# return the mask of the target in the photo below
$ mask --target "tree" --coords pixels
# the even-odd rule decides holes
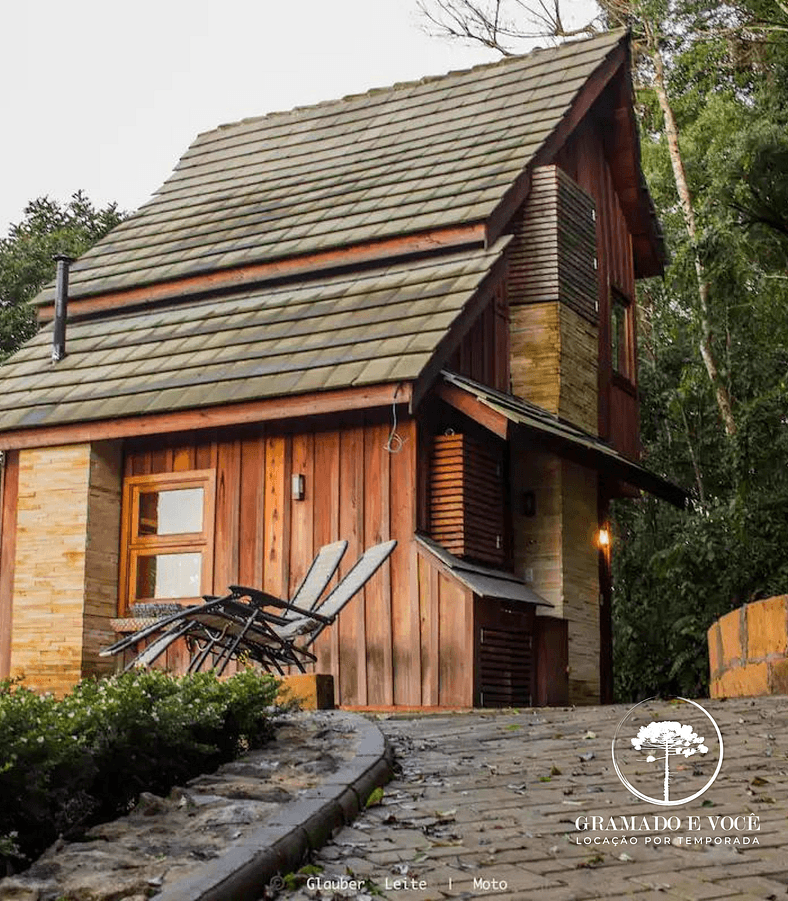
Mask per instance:
[[[696,753],[707,754],[708,748],[703,744],[704,738],[697,735],[690,726],[673,721],[663,721],[641,726],[637,736],[630,740],[635,750],[664,751],[664,756],[659,758],[652,754],[647,755],[647,762],[653,762],[664,759],[664,801],[669,801],[670,770],[669,765],[670,756],[683,755],[686,759]]]
[[[419,0],[418,5],[431,32],[439,36],[477,42],[506,56],[513,55],[510,43],[515,44],[524,39],[554,39],[561,40],[582,35],[592,35],[599,29],[594,21],[583,23],[578,27],[566,26],[562,18],[559,0],[535,0],[531,4],[520,0]]]
[[[54,254],[66,254],[75,258],[82,254],[126,217],[113,202],[103,209],[96,209],[83,192],[77,191],[64,206],[47,197],[36,198],[25,207],[23,221],[10,227],[8,236],[0,240],[0,359],[6,358],[36,332],[36,315],[29,302],[45,284],[54,277],[56,265],[53,260]]]

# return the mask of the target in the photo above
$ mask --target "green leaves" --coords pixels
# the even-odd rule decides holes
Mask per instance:
[[[648,83],[654,73],[641,65],[642,85],[638,91],[643,166],[666,236],[671,261],[663,279],[639,287],[641,431],[645,463],[693,492],[695,509],[680,514],[651,499],[615,502],[614,523],[618,538],[614,558],[614,664],[617,695],[623,700],[659,693],[701,695],[709,683],[706,631],[717,617],[748,600],[784,592],[788,577],[788,225],[788,15],[769,0],[740,0],[724,5],[672,0],[668,6],[633,4],[638,27],[649,27],[665,63],[667,92],[678,124],[680,148],[698,229],[691,241],[679,203],[660,111]],[[706,319],[710,326],[708,340],[735,411],[736,434],[726,436],[712,387],[699,355],[698,262],[708,287]],[[771,30],[757,31],[768,20]]]
[[[126,214],[118,211],[115,203],[98,210],[80,190],[63,206],[47,197],[38,198],[27,205],[22,222],[12,226],[7,237],[0,240],[0,360],[14,352],[21,344],[36,332],[35,313],[28,303],[46,283],[54,278],[55,266],[52,257],[59,252],[77,258],[125,218]]]
[[[91,824],[126,813],[142,790],[164,795],[170,788],[235,757],[244,750],[262,746],[272,735],[271,713],[278,689],[277,680],[249,669],[221,682],[210,672],[176,679],[160,671],[139,671],[104,680],[84,680],[61,701],[29,691],[16,682],[0,682],[0,796],[5,800],[0,812],[0,862],[12,863],[39,853],[60,834],[74,835]]]

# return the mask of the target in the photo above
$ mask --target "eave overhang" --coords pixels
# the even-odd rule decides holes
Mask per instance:
[[[0,451],[136,437],[246,425],[275,421],[282,424],[305,417],[335,415],[363,409],[410,405],[413,386],[408,381],[395,384],[377,385],[277,398],[264,399],[247,403],[221,405],[165,413],[122,417],[106,420],[76,422],[46,427],[17,429],[0,432]]]
[[[606,154],[616,162],[610,168],[616,190],[632,236],[632,246],[636,279],[662,275],[667,256],[662,230],[640,166],[640,146],[637,122],[635,117],[631,71],[630,34],[626,33],[584,85],[564,117],[544,142],[527,167],[514,181],[488,219],[486,225],[488,241],[494,241],[508,228],[512,217],[524,202],[530,190],[531,173],[534,167],[551,164],[586,116],[592,113],[603,117]]]
[[[513,428],[522,431],[537,443],[564,458],[596,470],[667,501],[680,509],[687,508],[688,495],[679,487],[625,457],[604,441],[562,420],[545,410],[516,396],[497,391],[465,377],[445,370],[441,373],[442,379],[434,388],[437,396],[501,438],[509,440]]]
[[[553,604],[534,591],[522,580],[510,573],[465,561],[453,555],[440,545],[425,535],[417,534],[415,540],[418,548],[427,552],[441,564],[447,574],[481,598],[505,600],[552,608]]]

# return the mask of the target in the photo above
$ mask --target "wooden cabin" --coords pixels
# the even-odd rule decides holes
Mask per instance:
[[[597,542],[611,496],[644,489],[681,504],[680,492],[639,465],[635,278],[660,274],[665,251],[641,172],[626,33],[611,33],[493,64],[221,127],[198,137],[154,198],[71,266],[66,319],[56,315],[55,285],[37,296],[41,331],[0,368],[0,447],[3,451],[0,563],[0,676],[23,674],[31,687],[63,693],[81,677],[114,666],[97,652],[136,625],[141,602],[189,602],[237,583],[291,597],[319,546],[343,537],[350,543],[346,566],[371,544],[396,537],[396,552],[318,642],[316,671],[333,673],[338,704],[353,706],[458,707],[597,702],[610,696],[609,552]],[[65,325],[65,353],[52,354],[53,329]],[[182,669],[185,649],[173,649],[167,665]]]

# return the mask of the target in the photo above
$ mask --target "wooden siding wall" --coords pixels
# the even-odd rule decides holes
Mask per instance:
[[[421,672],[421,704],[425,706],[472,707],[474,702],[474,681],[473,596],[471,592],[446,573],[431,554],[419,548],[416,558],[419,627],[415,634],[420,634]]]
[[[495,566],[502,566],[506,563],[505,543],[505,510],[503,494],[503,448],[489,442],[483,443],[463,434],[434,436],[431,459],[429,502],[429,532],[432,538],[457,557],[474,559]]]
[[[411,582],[411,537],[415,529],[416,451],[416,423],[401,412],[396,431],[403,440],[401,451],[391,454],[385,447],[392,426],[387,416],[349,419],[342,427],[279,431],[269,428],[237,437],[224,433],[207,438],[176,436],[164,440],[128,443],[125,466],[126,476],[214,468],[216,472],[215,550],[212,592],[223,593],[231,583],[259,587],[280,597],[291,597],[319,547],[341,538],[350,542],[339,574],[343,575],[367,547],[394,537],[399,543],[392,557],[316,642],[317,671],[334,674],[337,702],[346,705],[419,705],[422,701],[422,655],[418,638],[420,629],[418,599]],[[291,499],[291,474],[305,476],[305,498],[300,501]]]
[[[496,291],[493,298],[465,336],[460,345],[448,363],[447,368],[503,392],[508,392],[511,386],[509,365],[510,353],[509,311],[507,299],[506,284],[502,283]]]
[[[536,616],[534,641],[536,664],[536,695],[534,700],[535,706],[566,706],[569,702],[568,643],[568,621],[550,616]]]
[[[593,324],[597,323],[597,282],[595,266],[596,247],[594,201],[556,166],[541,166],[533,171],[531,190],[525,208],[516,218],[510,260],[509,290],[512,304],[542,303],[548,300],[559,300]]]
[[[597,219],[598,296],[599,304],[599,402],[598,422],[599,434],[624,453],[636,458],[639,445],[639,422],[637,398],[634,383],[628,390],[613,373],[610,340],[610,290],[613,286],[630,301],[632,315],[627,317],[628,339],[632,352],[633,373],[637,372],[634,263],[631,236],[615,190],[606,151],[602,126],[591,112],[560,151],[555,161],[595,202]]]
[[[534,651],[535,612],[533,606],[503,600],[474,596],[475,705],[483,707],[517,707],[534,705],[536,696],[536,663]]]
[[[596,251],[592,200],[553,165],[535,169],[531,191],[524,210],[516,222],[510,269],[511,367],[512,388],[514,392],[592,433],[597,431],[597,358],[598,354],[597,305],[597,282],[594,260]]]

